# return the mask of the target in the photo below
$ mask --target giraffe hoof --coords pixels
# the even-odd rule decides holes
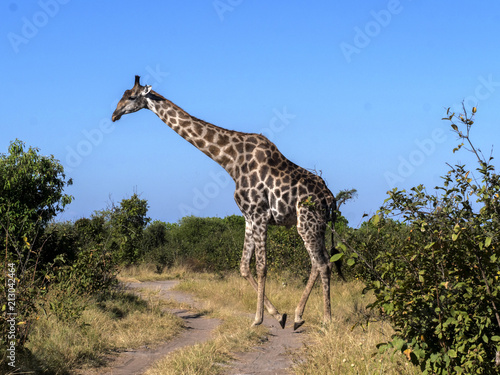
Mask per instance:
[[[284,329],[286,324],[287,316],[287,314],[283,314],[280,321],[279,322],[280,325],[282,329]]]
[[[302,321],[296,322],[294,324],[294,331],[296,330],[304,324],[305,322],[303,319]]]
[[[258,321],[254,321],[251,326],[251,327],[255,327],[260,325],[262,324],[261,320],[260,322]]]

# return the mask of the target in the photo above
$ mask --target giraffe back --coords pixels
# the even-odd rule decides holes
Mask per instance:
[[[326,222],[330,218],[335,206],[335,198],[321,177],[297,165],[286,158],[271,141],[261,135],[249,133],[238,147],[241,153],[234,166],[232,175],[236,184],[235,199],[243,214],[250,213],[268,216],[268,222],[273,224],[290,226],[297,223],[297,208],[304,205],[324,216]]]

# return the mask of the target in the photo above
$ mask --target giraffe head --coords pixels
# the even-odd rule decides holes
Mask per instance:
[[[146,97],[150,94],[151,90],[151,86],[147,85],[142,87],[139,82],[141,77],[137,75],[135,77],[135,83],[132,89],[125,91],[114,112],[113,111],[112,120],[113,122],[119,120],[123,115],[135,112],[139,110],[147,107],[147,102]]]

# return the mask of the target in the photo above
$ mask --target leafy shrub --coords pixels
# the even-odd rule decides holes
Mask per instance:
[[[166,267],[170,267],[174,265],[176,257],[175,251],[169,251],[168,244],[175,242],[172,238],[170,229],[173,225],[156,220],[144,229],[141,251],[141,259],[146,263],[155,265],[157,273],[161,274]]]
[[[93,246],[99,244],[108,245],[110,238],[110,226],[103,214],[95,213],[89,218],[82,218],[74,222],[74,229],[78,235],[78,247]]]
[[[110,222],[112,229],[114,245],[116,245],[113,250],[117,261],[123,264],[133,264],[138,261],[140,252],[140,246],[144,229],[150,220],[146,215],[148,210],[148,205],[146,200],[140,199],[138,195],[134,193],[130,198],[122,200],[118,206],[112,208],[110,216]]]
[[[41,156],[38,149],[30,147],[26,150],[23,142],[16,140],[9,145],[8,154],[0,154],[0,234],[3,239],[2,246],[5,251],[3,271],[0,276],[0,305],[2,312],[0,319],[0,344],[2,355],[6,352],[3,348],[7,341],[3,334],[7,331],[7,318],[15,316],[16,327],[15,338],[17,347],[20,352],[26,340],[36,307],[35,301],[43,290],[45,282],[45,271],[53,258],[43,253],[43,233],[50,220],[70,202],[72,197],[63,193],[64,187],[72,184],[71,179],[66,181],[62,165],[52,156]]]
[[[405,223],[386,218],[383,225],[379,225],[372,220],[363,222],[360,228],[346,228],[339,230],[336,225],[337,241],[337,248],[342,252],[343,258],[347,259],[346,263],[348,267],[344,267],[344,274],[351,278],[356,278],[370,282],[379,279],[377,268],[380,263],[384,261],[387,248],[395,246],[395,242],[401,238],[406,239],[411,231]]]
[[[109,249],[110,227],[103,216],[94,214],[90,219],[82,218],[73,223],[69,222],[50,224],[44,234],[47,238],[45,246],[54,254],[58,254],[55,258],[50,270],[44,278],[51,282],[47,284],[46,292],[40,302],[43,305],[48,305],[47,309],[63,321],[78,319],[85,308],[83,301],[91,297],[101,299],[107,297],[117,283],[117,266]]]
[[[245,234],[245,221],[242,216],[232,215],[225,218],[204,218],[192,216],[182,218],[179,223],[167,224],[160,221],[154,221],[144,231],[141,254],[141,261],[155,264],[159,273],[164,267],[182,263],[189,266],[195,271],[235,271],[239,269]],[[309,276],[311,265],[309,257],[302,240],[295,227],[288,228],[276,226],[269,226],[268,231],[267,251],[268,261],[268,268],[273,274],[291,270],[305,281]],[[335,227],[340,231],[346,230],[347,221],[341,217]],[[330,236],[327,232],[327,246],[330,246]]]
[[[182,218],[172,237],[178,247],[176,253],[181,256],[183,261],[188,261],[191,265],[195,265],[200,270],[220,271],[231,269],[237,269],[241,255],[243,245],[244,233],[244,221],[242,217],[232,216],[224,219],[216,218],[202,218],[192,216]]]
[[[302,240],[295,227],[289,228],[277,226],[271,226],[268,230],[268,240],[267,244],[268,266],[269,271],[273,273],[275,272],[279,273],[285,271],[292,271],[295,276],[306,282],[309,276],[311,265],[310,258]]]
[[[372,276],[368,280],[368,288],[375,291],[376,300],[371,306],[389,319],[396,331],[392,341],[380,346],[381,349],[394,348],[401,351],[415,364],[420,365],[425,374],[498,373],[495,365],[500,349],[500,291],[499,274],[500,246],[498,236],[500,232],[500,177],[494,171],[491,157],[487,160],[474,148],[469,136],[476,108],[470,116],[465,112],[458,116],[448,113],[454,131],[477,157],[479,165],[476,174],[464,165],[453,166],[435,192],[430,193],[421,185],[408,192],[395,189],[390,192],[385,204],[371,222],[377,229],[374,240],[366,243],[366,247],[376,245]],[[389,218],[393,216],[403,219],[405,230],[401,234],[386,230],[387,225],[394,225]],[[464,147],[463,143],[453,151]],[[371,250],[364,248],[365,253]]]

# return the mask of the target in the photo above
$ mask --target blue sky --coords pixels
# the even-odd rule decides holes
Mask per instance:
[[[110,117],[123,91],[132,87],[136,73],[155,90],[198,118],[233,130],[262,133],[270,138],[289,159],[303,167],[320,171],[334,194],[343,189],[357,188],[359,198],[344,205],[342,212],[354,227],[360,224],[363,214],[373,215],[394,186],[407,189],[422,183],[431,190],[448,170],[446,164],[474,161],[466,152],[451,153],[457,142],[447,123],[441,120],[448,106],[458,109],[464,99],[469,107],[477,104],[478,112],[472,137],[486,155],[499,140],[500,63],[500,4],[496,2],[449,1],[429,2],[411,0],[369,1],[262,2],[243,0],[154,1],[142,2],[135,0],[99,2],[71,0],[4,0],[0,6],[1,93],[0,152],[5,153],[11,140],[18,138],[59,159],[75,184],[65,191],[76,198],[59,219],[75,221],[137,192],[150,203],[149,217],[173,223],[188,214],[222,217],[240,213],[233,199],[234,185],[222,168],[176,134],[151,112],[143,110],[111,124]]]

